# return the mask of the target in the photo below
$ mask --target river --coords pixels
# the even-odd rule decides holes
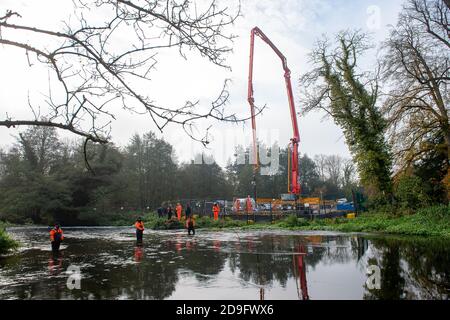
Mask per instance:
[[[17,253],[0,258],[0,299],[244,299],[433,299],[448,299],[450,288],[450,241],[380,236],[361,234],[345,234],[325,232],[253,231],[228,231],[218,232],[198,230],[196,236],[189,236],[183,231],[158,231],[146,230],[143,246],[135,243],[133,228],[119,227],[92,228],[88,227],[64,228],[66,238],[58,255],[54,255],[50,249],[47,227],[8,228],[9,233],[23,244]]]

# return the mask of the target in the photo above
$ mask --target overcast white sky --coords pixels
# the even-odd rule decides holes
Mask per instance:
[[[157,68],[151,76],[153,82],[149,90],[154,91],[155,101],[172,105],[182,104],[186,99],[199,100],[206,105],[217,96],[221,89],[225,78],[231,79],[229,108],[229,112],[234,112],[243,117],[249,116],[250,111],[246,100],[247,90],[249,35],[252,27],[259,26],[285,55],[292,73],[292,83],[298,111],[303,107],[297,101],[303,93],[297,82],[298,76],[312,67],[308,63],[308,54],[312,49],[315,40],[325,34],[331,36],[342,29],[357,28],[372,32],[375,41],[381,40],[387,35],[387,25],[395,23],[403,1],[395,0],[242,0],[242,17],[236,22],[232,32],[240,37],[234,41],[234,52],[228,57],[229,71],[210,64],[205,58],[191,57],[187,60],[171,54],[162,54],[158,56]],[[283,146],[289,142],[292,132],[282,69],[278,58],[266,45],[257,39],[255,50],[254,93],[257,105],[267,104],[268,109],[257,119],[258,137],[268,144],[275,139]],[[46,92],[45,85],[46,74],[36,67],[28,68],[25,57],[19,51],[0,46],[0,119],[4,119],[7,114],[16,119],[30,118],[26,97],[28,91]],[[298,118],[301,141],[300,152],[312,156],[316,154],[338,154],[348,157],[349,153],[341,131],[331,120],[322,120],[323,115],[315,113]],[[0,0],[0,15],[10,8],[21,13],[23,22],[38,21],[58,22],[64,19],[67,11],[71,5],[71,0],[21,0]],[[234,125],[215,122],[212,130],[213,140],[206,153],[214,153],[217,162],[223,166],[234,153],[234,144],[250,144],[251,125]],[[121,146],[126,145],[132,134],[157,130],[146,116],[133,115],[119,110],[117,120],[112,123],[112,141]],[[179,127],[171,126],[161,135],[175,147],[177,158],[186,162],[204,149],[201,145],[190,140]],[[14,142],[13,134],[17,134],[17,129],[0,128],[0,148]],[[60,136],[74,137],[61,131]],[[200,125],[205,127],[211,123],[205,123]],[[230,0],[222,3],[234,2]]]

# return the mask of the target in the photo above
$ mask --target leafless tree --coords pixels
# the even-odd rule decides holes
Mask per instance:
[[[47,112],[42,113],[42,102],[28,101],[32,112],[29,119],[15,119],[7,115],[0,122],[0,126],[11,127],[25,125],[47,126],[68,130],[93,142],[106,143],[110,138],[111,122],[116,119],[117,111],[122,108],[130,112],[149,116],[150,121],[161,131],[170,123],[180,125],[190,137],[204,144],[208,144],[208,133],[197,133],[195,126],[197,119],[208,118],[223,121],[243,121],[234,114],[229,114],[226,109],[226,103],[229,95],[226,80],[222,90],[207,109],[199,108],[199,101],[188,101],[182,106],[160,106],[143,90],[157,61],[156,55],[159,50],[172,48],[185,58],[187,51],[193,51],[208,59],[213,64],[227,68],[226,56],[232,49],[232,42],[235,37],[229,29],[239,15],[240,7],[239,2],[232,8],[219,5],[217,0],[199,2],[183,0],[74,0],[67,5],[73,5],[75,19],[67,17],[62,28],[58,30],[47,29],[27,24],[18,12],[11,10],[0,13],[0,43],[4,48],[11,47],[22,49],[26,55],[30,68],[35,64],[45,65],[50,70],[49,91],[45,100]]]
[[[344,188],[354,185],[352,184],[356,184],[357,180],[356,170],[354,162],[350,159],[343,159],[342,170],[342,184]]]
[[[314,162],[318,172],[319,178],[322,182],[329,181],[337,187],[345,186],[351,182],[354,182],[356,175],[356,170],[354,162],[350,159],[346,159],[339,155],[329,155],[319,154],[314,157]]]
[[[447,168],[450,157],[449,89],[450,73],[450,10],[447,3],[442,0],[408,0],[405,5],[400,15],[398,24],[392,28],[389,38],[384,44],[385,55],[383,60],[384,74],[387,86],[391,88],[387,95],[384,111],[389,120],[390,128],[390,138],[394,146],[394,158],[399,169],[405,169],[431,152],[437,152],[445,155]]]
[[[320,181],[324,181],[327,179],[326,174],[326,170],[327,156],[323,154],[319,154],[314,157],[314,162],[317,168],[317,173],[318,171]]]
[[[341,156],[337,155],[330,155],[326,157],[325,164],[325,170],[327,173],[328,178],[334,185],[339,186],[341,185],[341,181],[343,165],[344,160]]]

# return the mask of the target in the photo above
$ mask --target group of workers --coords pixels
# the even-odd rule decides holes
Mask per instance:
[[[184,213],[186,218],[185,223],[185,227],[188,231],[188,235],[195,235],[195,221],[192,210],[188,202]],[[166,207],[162,207],[162,206],[157,209],[157,213],[159,218],[166,216],[168,220],[172,220],[172,217],[174,213],[171,204]],[[135,223],[137,243],[142,243],[143,232],[144,230],[144,225],[141,218],[138,218]],[[212,207],[212,211],[215,222],[219,219],[220,209],[219,203],[215,202]],[[182,218],[183,208],[180,202],[175,206],[176,219],[180,222]]]
[[[243,205],[241,209],[241,199],[236,199],[234,203],[233,207],[236,212],[245,211],[247,214],[253,212],[253,208],[252,201],[249,194],[245,200],[245,208]]]
[[[63,231],[60,226],[59,223],[55,223],[54,227],[50,232],[50,238],[52,250],[54,253],[59,252],[60,244],[64,240]],[[185,226],[188,232],[188,235],[195,235],[195,220],[193,216],[191,207],[188,202],[185,210],[186,224]],[[142,244],[143,239],[143,235],[145,228],[142,220],[139,216],[134,225],[136,232],[136,239],[138,244]],[[170,205],[166,208],[159,207],[157,211],[159,217],[167,216],[169,221],[170,219],[171,221],[173,213],[172,208]],[[220,212],[220,207],[217,202],[213,204],[212,211],[214,220],[218,220]],[[179,202],[175,208],[176,215],[179,222],[182,217],[182,213],[183,209],[181,204]]]
[[[183,212],[183,208],[181,204],[179,203],[178,202],[175,208],[175,213],[170,204],[166,207],[159,207],[157,210],[158,217],[161,218],[167,216],[167,220],[171,220],[174,213],[176,214],[176,218],[180,221],[182,218]],[[217,202],[213,204],[212,209],[214,220],[218,220],[219,218],[220,211],[220,207],[218,203]],[[186,207],[184,214],[187,220],[192,217],[192,210],[189,203],[188,204],[187,202]]]
[[[157,209],[157,213],[159,218],[165,217],[166,215],[168,220],[171,220],[174,213],[176,214],[177,219],[181,221],[183,209],[182,204],[178,203],[177,204],[175,208],[175,212],[173,211],[171,204],[166,207],[162,207],[162,206]],[[189,204],[189,202],[186,206],[185,213],[186,218],[190,217],[192,214],[192,210]]]

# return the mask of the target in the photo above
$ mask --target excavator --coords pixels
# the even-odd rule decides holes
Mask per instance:
[[[248,102],[250,106],[251,114],[253,137],[253,154],[255,158],[253,177],[253,183],[255,196],[255,200],[257,200],[256,189],[256,177],[259,166],[259,162],[256,132],[256,112],[253,85],[253,72],[254,50],[255,37],[257,36],[272,48],[278,57],[280,58],[284,72],[285,84],[287,92],[293,132],[293,137],[290,139],[288,161],[288,189],[288,194],[281,195],[282,200],[293,201],[297,201],[301,192],[301,187],[299,182],[298,153],[298,145],[300,140],[295,107],[290,76],[290,70],[287,65],[287,59],[273,43],[258,27],[254,27],[251,31],[250,42],[250,57],[248,83]]]

